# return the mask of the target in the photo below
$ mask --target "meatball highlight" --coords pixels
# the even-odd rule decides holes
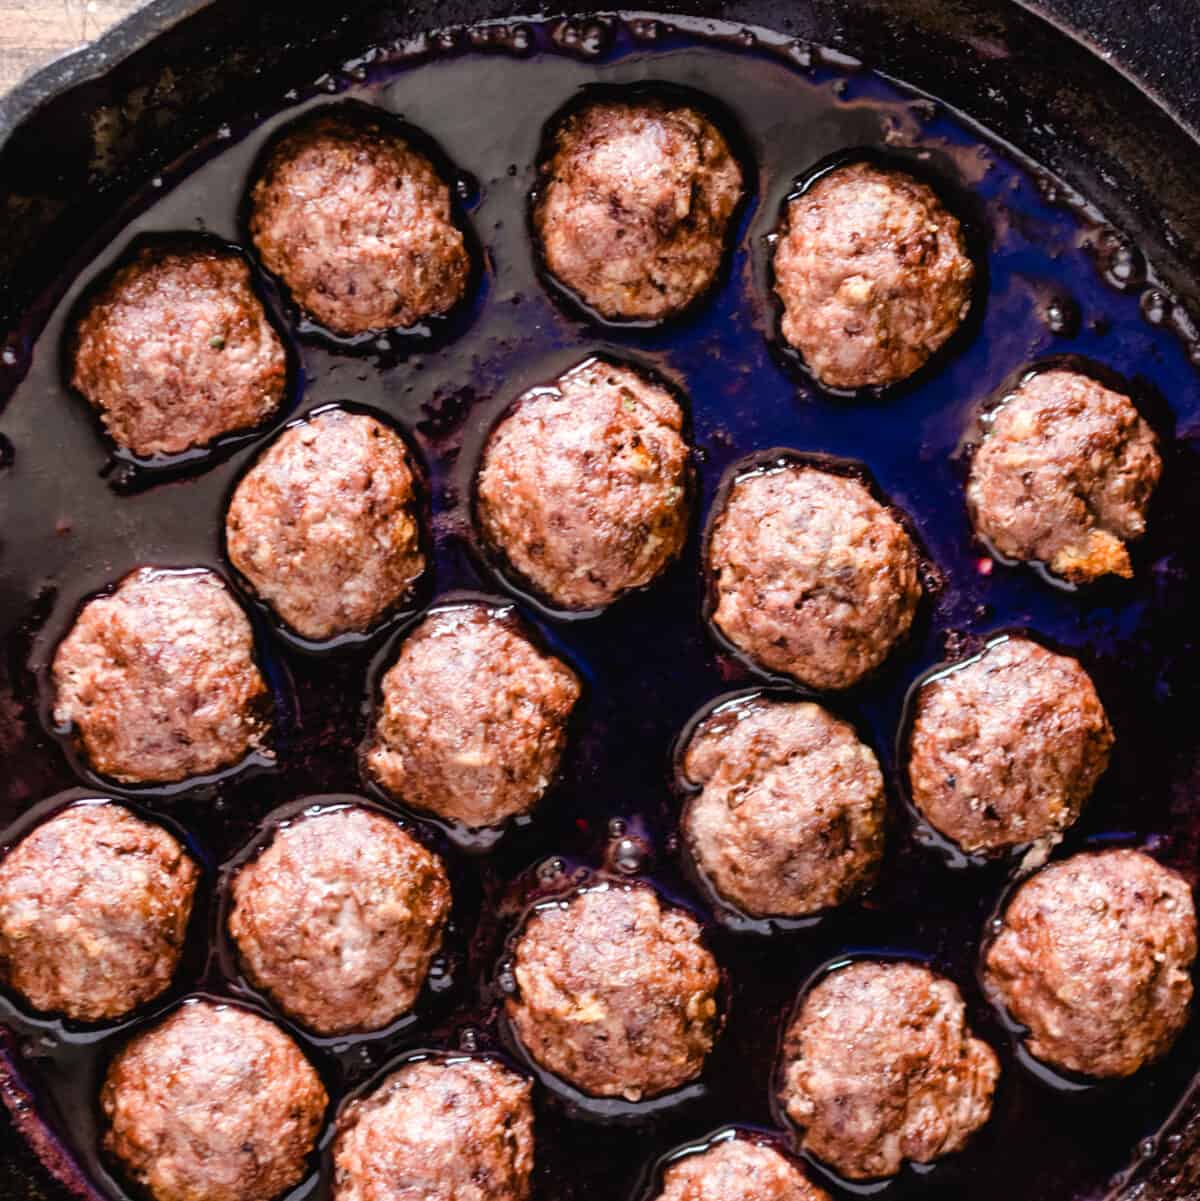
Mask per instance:
[[[692,107],[650,97],[624,101],[596,101],[569,113],[554,129],[549,157],[541,164],[532,220],[546,268],[557,281],[590,308],[609,320],[656,322],[680,314],[698,301],[714,282],[724,259],[731,222],[743,196],[743,173],[723,134],[707,117]]]
[[[392,820],[362,807],[347,807],[304,816],[277,829],[269,846],[238,871],[232,886],[233,908],[227,925],[248,978],[297,1022],[322,1036],[382,1028],[411,1010],[423,989],[431,962],[440,948],[451,905],[451,889],[441,862]]]
[[[707,562],[714,602],[711,621],[732,645],[765,670],[785,674],[814,689],[845,689],[879,667],[910,629],[922,595],[917,549],[903,526],[857,479],[797,463],[782,463],[772,468],[748,472],[735,480],[709,530]]]
[[[430,159],[387,121],[349,105],[300,122],[275,143],[251,192],[250,234],[264,265],[284,282],[297,304],[328,329],[345,336],[412,326],[447,313],[463,299],[472,270],[464,233],[455,223],[449,186]]]
[[[115,445],[140,457],[168,456],[208,446],[223,436],[259,427],[279,411],[288,384],[285,350],[251,284],[250,269],[240,255],[226,248],[145,247],[118,269],[88,301],[77,324],[72,352],[72,384],[96,410]]]
[[[758,696],[718,708],[692,733],[683,758],[683,776],[701,790],[687,802],[682,823],[686,845],[695,865],[725,902],[754,917],[803,917],[844,903],[873,882],[883,853],[886,807],[882,775],[874,753],[859,740],[852,727],[813,703],[780,702]]]
[[[770,1146],[742,1137],[730,1137],[714,1143],[704,1151],[675,1160],[664,1173],[663,1187],[656,1201],[831,1201],[828,1193],[811,1182],[798,1165]]]
[[[580,611],[603,608],[630,591],[649,585],[680,554],[688,534],[690,469],[689,448],[682,434],[684,415],[672,394],[632,367],[591,358],[562,375],[551,387],[529,391],[494,430],[485,448],[477,483],[477,514],[485,541],[531,589],[560,609]]]
[[[517,989],[506,1001],[506,1014],[516,1036],[536,1063],[585,1094],[637,1102],[684,1086],[699,1076],[722,1023],[717,999],[721,976],[714,958],[702,944],[700,927],[687,912],[664,906],[650,887],[603,885],[580,891],[567,900],[539,906],[527,921],[515,945],[513,968]]]
[[[338,1201],[527,1201],[531,1191],[530,1182],[534,1158],[533,1119],[530,1082],[493,1060],[479,1057],[442,1057],[409,1063],[392,1074],[371,1094],[350,1104],[338,1120],[333,1152],[333,1197]]]
[[[829,169],[788,204],[774,254],[775,290],[783,304],[782,333],[820,384],[837,389],[883,388],[912,376],[950,339],[970,310],[975,272],[960,224],[927,185],[902,172],[861,162]]]
[[[985,987],[1023,1029],[1025,1044],[1031,1055],[1060,1069],[1093,1077],[1127,1077],[1166,1053],[1187,1022],[1193,990],[1190,971],[1196,952],[1196,918],[1191,890],[1184,880],[1140,851],[1121,849],[1076,855],[1045,867],[1020,886],[1007,905],[1000,931],[985,952]]]
[[[219,577],[207,570],[170,571],[143,567],[124,578],[113,592],[89,600],[57,650],[52,665],[55,722],[70,729],[93,770],[124,784],[172,783],[234,766],[254,750],[265,753],[270,697],[256,661],[250,623]]]
[[[384,676],[373,734],[365,755],[365,770],[385,792],[409,806],[470,829],[490,828],[531,811],[557,775],[566,740],[568,719],[582,691],[577,676],[564,662],[541,651],[531,642],[510,609],[479,603],[462,603],[431,611],[403,641],[397,660]]]
[[[849,1180],[878,1179],[896,1175],[906,1161],[925,1165],[961,1149],[989,1117],[1000,1068],[996,1056],[968,1027],[963,1000],[954,983],[915,963],[858,961],[834,970],[809,991],[784,1040],[780,1098],[788,1115],[802,1131],[801,1147]]]
[[[39,1011],[60,1013],[79,1022],[95,1022],[122,1017],[160,994],[170,985],[182,955],[199,871],[172,834],[113,803],[76,804],[36,826],[0,862],[0,977]]]
[[[278,1027],[249,1011],[203,1001],[186,1003],[160,1024],[135,1036],[113,1060],[102,1088],[101,1106],[108,1125],[103,1142],[105,1152],[117,1160],[127,1177],[156,1201],[272,1201],[304,1178],[329,1099],[320,1079],[294,1042]]]
[[[932,827],[968,853],[995,853],[1032,843],[1054,842],[1074,823],[1108,764],[1115,737],[1090,677],[1075,659],[1054,653],[1025,638],[1010,636],[991,643],[981,654],[954,665],[919,688],[909,742],[908,775],[912,802]]]
[[[427,565],[421,544],[415,474],[404,439],[373,417],[329,408],[288,429],[265,451],[237,486],[226,516],[226,543],[232,564],[290,628],[308,640],[321,641],[348,633],[365,631],[408,596]]]
[[[1108,573],[1127,578],[1133,576],[1127,544],[1145,534],[1147,508],[1163,471],[1157,437],[1128,397],[1077,371],[1055,369],[1029,375],[991,416],[984,440],[973,458],[967,489],[968,504],[977,530],[1001,556],[1011,560],[1037,562],[1071,583],[1088,583]]]

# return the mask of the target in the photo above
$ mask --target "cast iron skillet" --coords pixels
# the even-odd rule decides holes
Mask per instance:
[[[1101,15],[1085,0],[1055,0],[1058,18],[1094,21],[1093,32],[1122,54],[1098,53],[1026,8],[984,0],[811,0],[791,4],[776,0],[659,4],[657,10],[760,24],[846,52],[945,99],[1065,178],[1122,226],[1136,231],[1139,245],[1188,310],[1200,311],[1200,147],[1189,127],[1200,124],[1200,97],[1193,66],[1200,49],[1200,21],[1188,0],[1156,6],[1155,15],[1122,4]],[[491,0],[426,0],[412,5],[344,4],[336,14],[325,4],[310,12],[291,3],[198,3],[194,0],[158,0],[89,50],[62,60],[0,101],[0,339],[47,283],[68,267],[89,229],[115,215],[127,180],[143,179],[191,146],[199,135],[362,49],[428,28],[510,15],[513,7]],[[1177,1136],[1129,1193],[1129,1199],[1200,1197],[1200,1113],[1183,1114]],[[48,1183],[7,1121],[0,1146],[0,1193],[7,1197],[57,1198],[62,1191]],[[1128,48],[1126,66],[1152,78],[1161,100],[1115,66]],[[586,2],[559,5],[565,13],[592,10]],[[10,1098],[20,1120],[23,1099]]]

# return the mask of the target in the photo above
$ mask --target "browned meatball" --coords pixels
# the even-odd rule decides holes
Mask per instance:
[[[663,1187],[656,1201],[830,1201],[829,1194],[812,1183],[798,1165],[770,1146],[742,1137],[723,1138],[700,1153],[687,1155],[674,1161],[664,1174]]]
[[[682,760],[686,781],[700,789],[684,809],[683,830],[691,857],[719,895],[746,914],[763,917],[801,917],[843,903],[873,881],[883,852],[885,805],[882,775],[873,752],[860,742],[852,728],[815,704],[773,701],[760,696],[720,708],[695,730]]]
[[[723,135],[709,119],[691,107],[643,97],[638,100],[593,102],[572,112],[554,130],[550,156],[542,164],[532,217],[546,268],[560,283],[603,317],[618,320],[660,321],[686,310],[712,286],[725,255],[730,222],[743,195],[742,172]]]
[[[333,1156],[335,1201],[527,1201],[534,1158],[533,1121],[530,1083],[493,1060],[483,1058],[441,1057],[410,1063],[392,1074],[371,1095],[351,1103],[338,1120]]]
[[[1053,842],[1074,823],[1108,763],[1114,737],[1104,709],[1088,674],[1075,659],[1053,653],[1026,638],[1006,637],[990,644],[981,655],[968,659],[935,676],[919,690],[910,737],[908,771],[912,801],[935,829],[969,853],[1000,851],[1042,841]]]
[[[1074,370],[1047,370],[1027,377],[990,418],[987,434],[972,462],[966,497],[977,529],[1002,557],[1039,562],[1069,581],[1083,584],[1108,573],[1130,578],[1132,572],[1127,545],[1145,532],[1147,508],[1162,471],[1156,436],[1127,397]]]
[[[55,654],[52,670],[55,692],[54,721],[71,730],[94,771],[124,783],[168,783],[221,770],[264,748],[270,695],[255,661],[253,634],[248,620],[218,576],[206,570],[167,571],[143,567],[128,576],[114,590],[87,603]]]
[[[384,676],[373,736],[366,754],[366,769],[385,791],[412,807],[474,830],[494,826],[531,810],[556,776],[565,744],[567,721],[581,693],[578,678],[563,662],[541,651],[529,640],[510,609],[468,602],[432,611],[404,641],[396,662]]]
[[[329,408],[286,430],[257,461],[235,490],[226,518],[227,549],[233,565],[293,631],[310,640],[324,640],[345,633],[367,630],[384,614],[411,594],[412,586],[425,569],[412,465],[403,438],[371,416]]]
[[[1024,1030],[1029,1053],[1057,1067],[1094,1077],[1125,1077],[1164,1054],[1187,1023],[1193,988],[1189,971],[1196,953],[1196,920],[1191,890],[1181,878],[1140,851],[1123,849],[1080,854],[1047,867],[1026,881],[1009,901],[1000,930],[985,954],[985,984],[992,996]]]
[[[969,1031],[962,997],[953,983],[914,963],[859,961],[831,972],[808,993],[785,1037],[780,1094],[788,1115],[803,1130],[802,1147],[850,1180],[895,1176],[906,1160],[924,1165],[963,1148],[972,1134],[988,1120],[1000,1067],[993,1051]]]
[[[121,1017],[167,989],[180,962],[199,870],[174,837],[159,826],[141,820],[115,803],[74,805],[33,829],[0,863],[0,971],[6,983],[39,1010],[59,1012],[75,1020],[90,1022]]]
[[[782,333],[820,383],[837,390],[888,386],[913,375],[952,335],[970,310],[974,271],[959,221],[948,212],[928,186],[899,171],[857,163],[829,170],[789,203],[774,255],[775,289],[783,304]]]
[[[389,818],[364,808],[348,807],[306,816],[279,828],[268,848],[239,871],[232,885],[233,907],[228,926],[247,977],[299,1023],[324,1036],[383,1027],[410,1010],[422,991],[432,958],[439,950],[451,903],[450,887],[442,863]]]
[[[135,1036],[113,1060],[102,1088],[101,1103],[108,1126],[103,1139],[104,1150],[118,1161],[125,1174],[155,1201],[271,1201],[303,1179],[323,1118],[328,1096],[318,1076],[294,1042],[273,1024],[246,1010],[202,1001],[186,1003],[159,1025]]]
[[[539,388],[526,395],[494,431],[485,449],[477,485],[477,512],[485,539],[526,584],[557,607],[574,611],[602,608],[627,592],[650,584],[680,552],[687,537],[689,513],[689,448],[682,435],[683,413],[670,393],[630,367],[591,358],[560,377],[551,389]]]
[[[684,911],[664,906],[649,887],[604,885],[583,890],[567,900],[537,907],[516,942],[513,970],[518,991],[506,1001],[506,1013],[516,1034],[536,1063],[586,1094],[637,1102],[685,1085],[700,1075],[722,1021],[717,999],[720,977],[716,962],[701,942],[699,925]]]
[[[708,547],[708,564],[715,600],[712,621],[732,644],[763,668],[791,676],[814,689],[848,688],[880,665],[910,628],[922,594],[917,551],[902,524],[856,479],[793,463],[742,475],[735,482],[712,524]]]
[[[257,427],[277,412],[284,397],[288,373],[284,349],[251,285],[250,269],[237,253],[225,249],[144,247],[90,298],[75,330],[72,383],[97,410],[109,435],[118,446],[139,456],[171,455],[206,446],[221,436]]]
[[[470,258],[462,230],[454,223],[449,186],[426,155],[384,121],[349,107],[302,121],[276,142],[251,192],[250,235],[266,267],[282,279],[297,303],[327,328],[344,336],[413,325],[448,312],[462,299],[470,277]]]

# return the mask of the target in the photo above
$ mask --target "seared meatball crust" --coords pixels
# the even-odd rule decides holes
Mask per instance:
[[[816,690],[837,690],[851,687],[880,666],[910,630],[922,596],[919,554],[905,527],[859,478],[782,456],[772,463],[736,472],[713,512],[706,540],[710,621],[727,642],[765,671],[786,675]]]
[[[247,978],[299,1024],[323,1036],[384,1027],[410,1011],[424,987],[430,964],[440,947],[451,906],[450,886],[441,861],[387,816],[360,806],[344,806],[302,816],[278,827],[270,843],[234,876],[228,927]]]
[[[1031,639],[1013,635],[994,641],[980,654],[935,675],[917,691],[908,743],[908,778],[912,803],[934,829],[971,855],[1001,853],[1033,843],[1055,842],[1073,824],[1108,765],[1115,736],[1090,676],[1074,658],[1052,652]]]
[[[95,409],[116,446],[140,458],[168,457],[207,447],[223,437],[260,427],[280,410],[287,389],[288,365],[284,347],[253,286],[250,268],[238,251],[214,242],[180,239],[178,243],[144,244],[87,298],[76,321],[71,349],[71,383]]]
[[[513,1032],[535,1063],[584,1094],[639,1102],[687,1085],[699,1076],[723,1021],[718,997],[722,979],[714,958],[701,941],[701,929],[689,913],[664,905],[655,891],[644,885],[601,884],[579,891],[568,899],[545,903],[534,909],[515,940],[511,963],[517,991],[506,1000],[505,1012]]]
[[[725,259],[729,234],[744,195],[743,171],[724,133],[683,95],[632,92],[621,98],[606,88],[553,121],[533,198],[532,223],[544,267],[557,283],[588,309],[609,321],[655,323],[680,315],[696,304],[713,285]]]
[[[846,391],[891,386],[913,375],[953,336],[971,308],[975,272],[961,224],[929,186],[905,172],[857,161],[827,170],[788,202],[773,254],[774,288],[783,306],[781,329],[785,342],[799,353],[814,378],[827,388]]]
[[[329,407],[286,429],[243,476],[230,501],[225,522],[226,546],[231,563],[261,599],[300,637],[315,643],[368,630],[409,597],[426,567],[421,530],[417,472],[402,435],[371,415]]]
[[[276,1025],[245,1009],[205,1001],[189,1001],[162,1022],[135,1035],[117,1055],[108,1069],[100,1097],[106,1125],[102,1146],[128,1178],[156,1201],[273,1201],[304,1178],[329,1099],[319,1077],[295,1043]]]
[[[976,529],[1003,559],[1034,562],[1071,584],[1087,584],[1109,573],[1128,578],[1133,574],[1127,545],[1145,534],[1147,510],[1163,470],[1157,436],[1127,396],[1078,371],[1055,367],[1028,375],[987,419],[984,439],[972,459],[966,498]]]
[[[270,696],[256,661],[252,626],[220,577],[211,571],[141,568],[126,576],[113,591],[88,601],[52,658],[53,721],[71,734],[90,767],[99,774],[126,785],[173,783],[235,767],[253,752],[266,753]]]
[[[456,218],[450,185],[427,138],[363,104],[342,104],[302,119],[273,143],[252,187],[249,200],[249,233],[264,265],[285,284],[295,302],[325,328],[345,337],[411,326],[448,314],[463,300],[471,281],[472,263],[466,237]]]
[[[538,388],[523,396],[493,432],[485,448],[476,485],[476,512],[485,542],[522,582],[555,608],[573,611],[600,610],[629,592],[648,586],[678,557],[688,536],[692,475],[683,411],[670,391],[643,372],[625,364],[592,357],[563,374],[550,388]]]
[[[954,983],[914,963],[857,961],[830,971],[807,992],[784,1038],[779,1098],[789,1118],[802,1130],[801,1147],[850,1181],[896,1176],[906,1161],[925,1165],[962,1148],[989,1117],[1000,1065],[992,1049],[971,1034],[963,1000]]]
[[[984,950],[984,984],[991,996],[1021,1028],[1029,1054],[1057,1068],[1095,1078],[1125,1078],[1166,1053],[1188,1021],[1193,990],[1191,970],[1196,953],[1196,917],[1191,889],[1183,879],[1138,850],[1119,849],[1078,854],[1045,867],[1020,886],[1006,905],[999,931]]]
[[[143,820],[118,804],[92,802],[72,805],[35,827],[0,861],[0,972],[6,984],[39,1010],[60,1013],[77,1022],[95,1022],[119,1018],[159,995],[171,984],[183,951],[200,870],[167,829]]]
[[[403,1065],[366,1097],[353,1101],[338,1118],[333,1149],[333,1201],[529,1201],[534,1155],[534,1121],[530,1082],[491,1058],[439,1055]]]
[[[655,1201],[832,1201],[828,1193],[811,1182],[798,1164],[767,1144],[744,1136],[724,1136],[703,1150],[674,1159],[663,1174],[663,1185]]]
[[[817,705],[758,694],[720,705],[695,728],[682,751],[682,783],[694,793],[686,802],[682,824],[685,843],[693,863],[723,901],[751,917],[802,918],[841,904],[858,894],[874,880],[883,853],[886,807],[883,777],[874,753],[860,741],[852,727]]]

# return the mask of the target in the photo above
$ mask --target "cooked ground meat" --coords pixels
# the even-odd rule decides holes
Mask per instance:
[[[697,728],[687,747],[682,765],[687,782],[701,788],[684,809],[683,830],[690,856],[720,896],[745,913],[762,917],[802,917],[843,903],[872,882],[882,857],[886,808],[882,776],[875,756],[848,725],[815,704],[755,699],[719,709]]]
[[[1155,434],[1126,397],[1075,371],[1048,370],[1029,376],[991,417],[986,437],[973,458],[966,494],[976,528],[999,554],[1010,559],[1036,561],[1071,582],[1086,583],[1108,573],[1130,578],[1132,569],[1126,544],[1145,533],[1146,511],[1163,469]]]
[[[358,106],[340,106],[301,121],[276,142],[251,192],[250,234],[266,267],[283,281],[297,304],[330,330],[346,336],[416,324],[449,311],[463,298],[470,276],[470,258],[462,230],[455,224],[449,187],[428,157],[383,120],[362,113]]]
[[[279,410],[288,383],[285,350],[251,285],[250,269],[237,253],[222,248],[144,247],[90,298],[77,325],[73,350],[72,383],[97,411],[115,444],[141,457],[171,455],[206,446],[222,436],[260,426]]]
[[[296,1021],[323,1036],[382,1028],[412,1009],[423,987],[431,960],[440,947],[451,904],[450,884],[439,860],[389,818],[361,807],[347,807],[302,817],[278,828],[269,846],[239,871],[233,882],[229,929],[247,977]]]
[[[71,730],[93,770],[124,783],[166,783],[211,773],[239,762],[253,750],[264,750],[270,694],[254,659],[254,642],[250,623],[219,577],[206,570],[167,571],[143,567],[124,578],[114,591],[89,601],[56,651],[52,669],[55,692],[54,721]]]
[[[1094,1077],[1126,1077],[1165,1053],[1186,1024],[1193,990],[1190,971],[1196,952],[1196,921],[1191,890],[1181,878],[1140,851],[1121,849],[1077,855],[1049,866],[1024,882],[1008,903],[1000,931],[985,952],[985,987],[1025,1030],[1025,1044],[1032,1055],[1060,1068]]]
[[[601,316],[617,320],[659,321],[686,310],[711,287],[723,262],[730,223],[743,195],[742,172],[722,133],[707,118],[693,108],[656,99],[594,102],[570,113],[554,130],[550,157],[542,163],[532,218],[546,268],[560,283]]]
[[[886,170],[861,162],[829,170],[788,205],[774,255],[775,289],[783,304],[782,333],[820,383],[837,390],[888,386],[913,375],[952,336],[970,310],[974,271],[959,221],[947,210],[928,186],[897,170]]]
[[[913,803],[935,829],[969,853],[1000,851],[1044,840],[1055,841],[1074,822],[1108,764],[1114,736],[1092,681],[1078,662],[1021,637],[1007,637],[990,644],[984,652],[934,677],[919,690],[909,742],[908,775]]]
[[[539,650],[526,636],[510,610],[479,603],[462,603],[431,611],[404,640],[397,660],[384,677],[372,741],[366,754],[366,769],[383,789],[409,806],[472,829],[499,825],[511,817],[530,812],[556,776],[565,744],[567,722],[581,691],[577,676],[561,661]]]
[[[534,1157],[533,1120],[530,1083],[497,1062],[486,1058],[441,1057],[410,1063],[392,1074],[371,1094],[350,1104],[339,1119],[333,1153],[335,1201],[528,1201]]]
[[[773,1148],[745,1137],[723,1138],[702,1152],[688,1155],[673,1162],[664,1174],[664,1184],[657,1201],[831,1201],[828,1193],[811,1182],[798,1165]]]
[[[116,803],[74,805],[39,825],[0,861],[0,976],[37,1010],[61,1013],[77,1021],[92,1022],[121,1017],[163,992],[170,985],[182,953],[199,873],[195,863],[164,828],[141,820]]]
[[[294,1042],[279,1028],[247,1010],[203,1001],[184,1004],[163,1022],[135,1036],[113,1060],[102,1088],[101,1105],[108,1125],[103,1142],[105,1152],[117,1160],[124,1174],[156,1201],[271,1201],[302,1180],[322,1122],[328,1098],[320,1079]]]
[[[912,963],[859,961],[831,972],[808,993],[784,1040],[781,1097],[790,1118],[803,1130],[802,1147],[850,1180],[884,1178],[899,1172],[905,1160],[924,1165],[963,1148],[972,1134],[988,1120],[1000,1066],[991,1048],[973,1036],[967,1024],[964,1003],[954,983]]]
[[[563,375],[548,389],[537,389],[523,397],[492,434],[484,453],[477,485],[477,512],[485,539],[524,582],[558,608],[573,610],[597,609],[654,580],[681,551],[689,528],[689,448],[682,435],[683,413],[670,393],[630,367],[591,358]]]
[[[722,1021],[717,999],[720,977],[716,962],[701,942],[698,923],[684,911],[664,906],[649,887],[604,885],[583,890],[566,901],[540,906],[533,912],[516,943],[513,968],[518,991],[506,1001],[506,1014],[517,1036],[536,1063],[586,1094],[640,1101],[683,1086],[699,1076]]]
[[[711,620],[732,644],[763,668],[791,676],[814,689],[842,689],[854,684],[881,664],[910,628],[922,594],[917,551],[902,525],[858,480],[799,464],[789,464],[743,475],[735,481],[711,527],[707,559],[716,601]]]
[[[414,583],[425,569],[412,464],[403,438],[373,417],[330,408],[286,430],[245,475],[235,491],[226,518],[227,549],[234,566],[289,627],[307,639],[317,641],[370,628],[380,617],[410,595]]]

